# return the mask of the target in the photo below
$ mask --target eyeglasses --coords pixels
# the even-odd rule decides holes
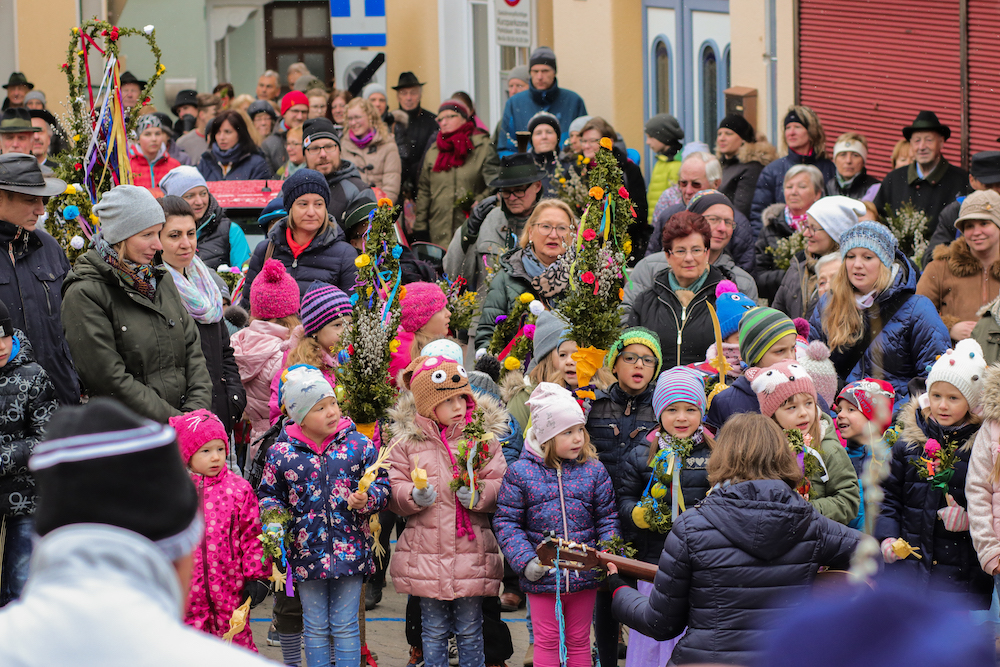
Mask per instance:
[[[533,184],[529,184],[519,188],[505,188],[500,191],[501,196],[506,197],[515,197],[519,198],[524,197],[527,191],[531,186]]]
[[[585,139],[581,138],[580,141],[581,145],[595,145],[599,144],[600,140],[601,139]]]
[[[332,153],[334,148],[338,146],[332,142],[331,144],[327,144],[321,145],[312,144],[305,149],[305,151],[313,155],[317,155],[321,153],[321,152]]]
[[[706,215],[705,218],[707,222],[711,225],[715,225],[721,223],[725,224],[726,227],[732,229],[735,223],[734,219],[728,219],[713,215],[711,216]]]
[[[570,232],[570,227],[562,225],[556,227],[542,223],[535,226],[546,236],[550,235],[553,231],[557,232],[559,236],[563,236]]]
[[[706,248],[702,247],[694,247],[696,248],[687,249],[667,250],[668,254],[682,257],[690,255],[692,257],[696,259],[701,257],[706,252]]]
[[[303,143],[299,142],[295,142],[289,141],[285,144],[289,146],[294,146],[301,147]]]
[[[646,355],[640,356],[633,353],[623,353],[620,357],[626,364],[635,366],[641,361],[644,366],[647,367],[656,368],[657,360],[654,356]]]
[[[805,224],[801,225],[801,230],[804,235],[807,231],[808,233],[813,234],[824,230],[819,224],[809,223]]]

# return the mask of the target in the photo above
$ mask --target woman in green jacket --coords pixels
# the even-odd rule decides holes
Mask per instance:
[[[63,285],[62,320],[65,334],[86,394],[90,396],[112,396],[142,416],[164,423],[172,416],[201,408],[211,410],[212,384],[202,351],[196,323],[188,314],[170,275],[155,265],[154,259],[161,247],[158,234],[164,222],[163,210],[147,189],[123,184],[105,193],[94,209],[101,221],[101,230],[92,240],[92,248],[79,257]]]

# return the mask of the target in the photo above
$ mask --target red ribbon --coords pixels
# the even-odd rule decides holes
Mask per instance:
[[[106,56],[105,51],[100,48],[90,37],[84,30],[80,29],[79,33],[81,37],[81,45],[85,64],[86,80],[91,113],[93,110],[94,104],[89,66],[88,51],[87,44],[83,43],[85,41],[95,48],[102,56]]]
[[[498,358],[500,361],[504,360],[509,353],[513,347],[524,334],[524,330],[523,325],[515,335],[510,342],[503,350],[500,354]]]

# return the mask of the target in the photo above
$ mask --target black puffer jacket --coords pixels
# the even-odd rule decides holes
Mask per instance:
[[[588,416],[587,429],[593,444],[597,450],[599,458],[616,484],[620,478],[624,461],[636,450],[641,450],[638,455],[644,459],[648,456],[649,444],[645,437],[657,426],[657,419],[652,406],[652,399],[655,388],[655,378],[640,395],[630,396],[616,382],[605,391],[598,392]]]
[[[793,235],[794,231],[788,224],[784,216],[785,205],[781,203],[768,207],[762,214],[763,227],[755,246],[756,257],[755,261],[756,271],[753,275],[758,286],[759,297],[766,299],[773,302],[787,270],[777,267],[774,254],[767,249],[776,249],[778,242]]]
[[[870,175],[869,175],[863,167],[847,187],[841,187],[838,182],[836,176],[830,178],[826,181],[825,190],[825,195],[840,195],[852,198],[861,201],[862,199],[874,185],[878,185],[882,182]]]
[[[196,322],[199,331],[202,349],[212,383],[212,410],[219,418],[228,431],[233,428],[242,415],[247,403],[246,392],[241,380],[239,371],[229,339],[229,332],[223,319],[218,322],[207,324]]]
[[[674,664],[709,663],[756,665],[758,643],[782,609],[793,606],[811,586],[821,565],[845,570],[861,534],[820,515],[787,484],[777,480],[761,480],[738,483],[719,489],[681,515],[666,539],[652,591],[648,598],[629,587],[620,587],[614,592],[613,609],[617,619],[657,641],[675,637],[687,626],[687,631],[674,650],[671,660]]]
[[[54,387],[47,373],[33,358],[32,347],[22,331],[15,329],[14,336],[20,345],[20,350],[8,363],[0,368],[0,415],[4,416],[0,424],[0,516],[23,516],[33,513],[35,506],[35,482],[26,465],[34,449],[44,434],[44,429],[54,411],[58,406]]]
[[[745,218],[741,212],[734,210],[734,218],[735,224],[732,236],[725,250],[734,260],[735,264],[750,274],[755,276],[755,253],[754,246],[756,235],[752,229],[750,221]],[[686,210],[684,204],[680,203],[665,209],[654,220],[652,232],[645,252],[645,256],[664,251],[662,245],[662,235],[665,224],[676,213]]]

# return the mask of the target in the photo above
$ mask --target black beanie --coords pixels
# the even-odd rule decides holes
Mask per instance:
[[[135,532],[153,541],[171,561],[190,553],[201,538],[203,525],[199,517],[197,492],[181,460],[174,430],[170,427],[140,417],[114,399],[98,397],[84,405],[60,407],[47,424],[45,439],[37,445],[28,465],[37,480],[39,498],[35,519],[35,531],[41,536],[63,526],[82,523],[107,524]]]
[[[545,124],[551,126],[557,135],[561,135],[561,128],[558,118],[552,113],[544,111],[539,111],[530,118],[527,129],[531,134],[538,125]]]
[[[751,143],[755,142],[755,132],[753,127],[741,114],[729,114],[719,123],[719,129],[725,128],[730,130],[737,134],[744,142]]]
[[[708,189],[697,192],[692,198],[687,207],[688,211],[702,215],[710,208],[715,205],[720,204],[727,206],[735,212],[735,208],[729,198],[717,190],[713,189]]]
[[[3,301],[0,301],[0,337],[8,337],[13,336],[13,328],[12,319],[6,305]]]
[[[553,50],[547,46],[540,46],[531,53],[529,60],[529,67],[536,65],[546,65],[551,67],[556,71],[556,57]]]

